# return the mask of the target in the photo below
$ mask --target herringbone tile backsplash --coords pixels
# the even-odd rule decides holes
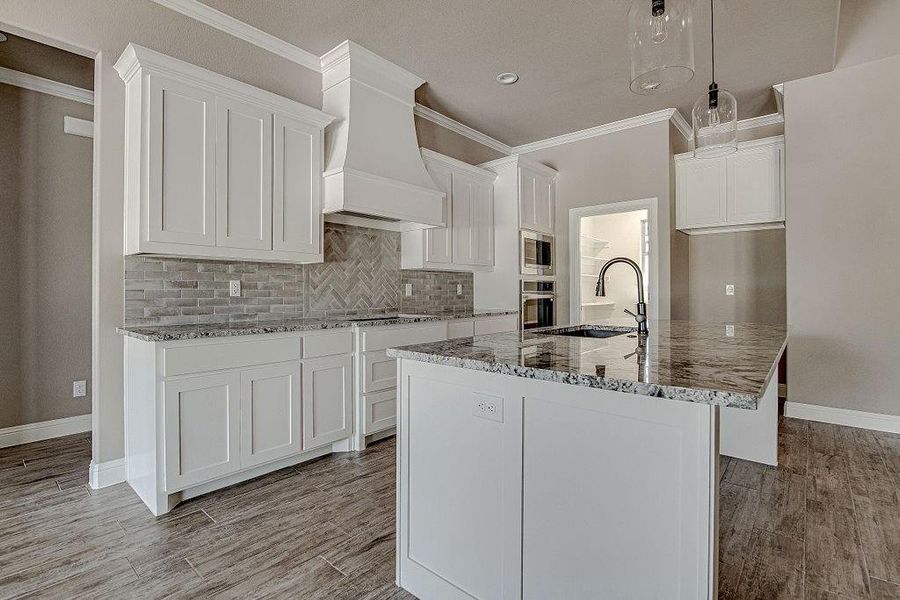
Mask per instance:
[[[254,322],[288,317],[361,315],[400,311],[410,313],[461,312],[473,309],[472,274],[400,270],[400,234],[396,232],[325,223],[324,263],[307,265],[204,260],[140,255],[125,257],[125,298],[124,323],[129,326],[223,322]],[[241,297],[229,297],[229,280],[241,280]],[[404,283],[412,283],[414,293],[408,298],[400,292]],[[462,294],[457,294],[457,284],[462,285]]]

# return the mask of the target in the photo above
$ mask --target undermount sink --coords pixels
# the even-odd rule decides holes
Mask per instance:
[[[553,329],[539,332],[542,334],[551,335],[559,335],[575,337],[606,338],[629,334],[634,335],[635,329],[630,329],[606,327],[594,325],[582,325],[584,326],[569,327]]]

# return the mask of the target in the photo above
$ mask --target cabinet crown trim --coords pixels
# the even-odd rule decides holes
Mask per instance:
[[[120,77],[126,84],[144,69],[182,80],[190,84],[277,112],[285,113],[323,129],[336,118],[318,109],[186,62],[130,42],[114,66]]]
[[[426,148],[420,148],[423,159],[428,163],[437,163],[457,171],[460,171],[475,177],[484,179],[488,182],[493,182],[497,177],[497,173],[459,160],[439,153]]]
[[[549,177],[557,177],[558,171],[548,166],[519,154],[515,154],[510,156],[483,163],[477,166],[481,168],[490,170],[494,172],[498,172],[503,169],[515,167],[522,167]]]
[[[780,135],[770,137],[738,142],[738,152],[748,149],[780,145],[784,146],[785,140],[784,135]],[[693,151],[688,151],[674,156],[675,161],[678,162],[689,160],[694,160]],[[734,153],[725,156],[733,156]],[[707,159],[695,159],[698,160],[709,160]]]

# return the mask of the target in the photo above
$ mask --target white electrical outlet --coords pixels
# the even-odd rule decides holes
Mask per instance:
[[[412,295],[412,284],[410,283],[406,283],[404,287],[404,292],[406,297],[408,297]]]
[[[456,290],[456,294],[458,295],[462,295],[463,291],[462,290],[462,284],[457,284]]]
[[[734,325],[726,325],[725,329],[725,333],[727,337],[734,337],[735,333],[735,329]]]
[[[475,393],[473,396],[473,405],[472,414],[477,417],[499,422],[503,423],[503,398],[501,397]]]
[[[229,295],[232,297],[241,297],[241,280],[231,280],[229,283]]]
[[[78,380],[73,382],[73,394],[72,394],[74,398],[82,397],[86,396],[86,380]]]
[[[732,284],[726,284],[725,289],[725,291],[726,295],[730,296],[734,296],[735,294],[735,286]]]

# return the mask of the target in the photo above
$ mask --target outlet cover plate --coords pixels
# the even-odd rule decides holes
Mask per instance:
[[[503,423],[503,397],[479,393],[472,393],[473,403],[472,414],[477,417]]]
[[[86,397],[86,380],[78,380],[73,382],[73,398]]]
[[[231,280],[229,283],[229,293],[230,297],[241,297],[241,280]]]

